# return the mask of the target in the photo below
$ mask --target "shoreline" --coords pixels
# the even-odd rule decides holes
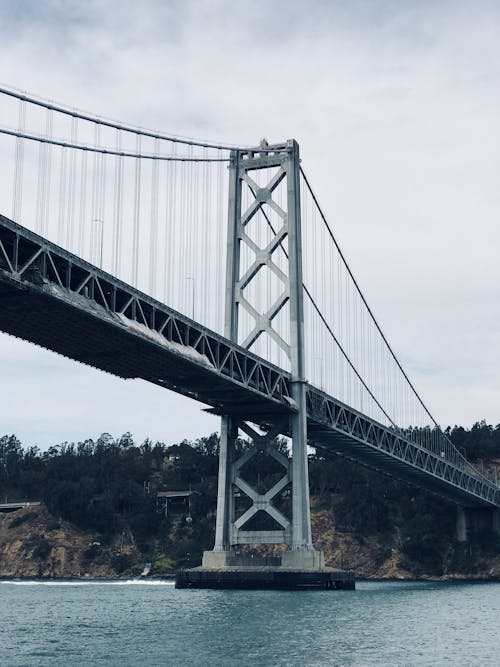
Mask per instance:
[[[29,576],[25,577],[17,576],[0,576],[0,583],[19,582],[47,582],[51,581],[56,582],[131,582],[135,583],[160,582],[170,582],[175,581],[175,573],[169,574],[144,577],[130,576],[103,577],[83,576],[62,577],[48,576],[35,577]],[[500,577],[495,576],[491,577],[467,575],[447,575],[439,577],[426,576],[418,577],[356,577],[356,582],[371,583],[380,583],[384,582],[393,583],[500,583]]]
[[[146,568],[145,556],[133,545],[126,544],[123,548],[117,542],[102,545],[98,534],[79,529],[68,522],[55,519],[42,504],[34,517],[28,509],[17,510],[14,516],[6,514],[0,517],[0,579],[23,581],[111,581],[116,582],[149,580],[173,581],[176,573],[175,559],[163,555],[153,558],[148,554],[151,565]],[[488,555],[471,562],[447,562],[445,567],[435,568],[442,573],[437,575],[420,567],[416,570],[403,564],[401,553],[393,547],[381,550],[381,542],[373,538],[360,541],[351,534],[334,532],[334,520],[331,511],[322,511],[313,515],[316,545],[325,552],[325,560],[330,566],[344,569],[348,562],[358,581],[457,582],[500,582],[500,555]],[[195,561],[191,558],[185,565],[195,566]],[[97,543],[99,549],[92,550]]]

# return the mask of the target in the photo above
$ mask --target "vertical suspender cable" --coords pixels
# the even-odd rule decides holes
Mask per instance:
[[[14,180],[13,191],[12,214],[14,221],[21,222],[22,191],[23,181],[24,153],[24,139],[17,136],[15,146],[15,157]],[[22,99],[19,103],[18,116],[18,129],[20,133],[24,132],[26,121],[26,102]]]
[[[198,292],[201,286],[196,284],[200,262],[201,261],[200,254],[201,244],[200,242],[201,230],[198,223],[200,217],[198,213],[199,201],[199,170],[198,165],[191,164],[192,184],[190,197],[191,203],[191,216],[189,222],[189,233],[188,256],[190,265],[189,268],[190,282],[191,293],[189,294],[191,318],[195,319],[199,318],[199,314],[196,303]],[[189,153],[192,155],[192,148]]]
[[[93,156],[92,177],[91,208],[90,248],[90,254],[91,262],[97,264],[97,235],[96,226],[98,225],[99,205],[98,201],[99,193],[99,175],[100,155],[95,152]],[[99,144],[100,136],[100,127],[96,122],[94,125],[94,144],[97,148]]]
[[[113,223],[112,263],[113,271],[115,275],[120,276],[121,259],[122,224],[123,202],[123,175],[124,157],[120,155],[115,157],[114,192]],[[119,153],[122,147],[122,134],[121,130],[116,130],[116,148]]]
[[[48,234],[50,215],[50,204],[51,182],[52,161],[53,147],[49,143],[47,146],[46,163],[46,167],[45,190],[42,201],[43,209],[41,229],[41,233],[45,236]],[[46,135],[49,140],[52,136],[53,128],[53,111],[48,108],[46,119]]]
[[[215,256],[220,259],[216,263],[216,289],[217,297],[216,301],[217,307],[217,330],[222,333],[224,324],[222,304],[224,303],[223,290],[223,261],[226,251],[225,246],[221,243],[221,247],[216,249],[220,251]],[[216,206],[217,216],[216,220],[219,228],[215,230],[217,235],[216,239],[223,239],[224,235],[223,231],[227,226],[226,217],[223,212],[223,170],[222,162],[217,163],[217,192],[216,196],[217,202]],[[221,152],[219,148],[217,157],[221,157]],[[229,258],[225,257],[226,263]]]
[[[153,159],[151,167],[152,171],[151,176],[151,193],[150,216],[150,236],[149,241],[150,245],[149,252],[149,292],[151,296],[156,296],[157,253],[158,235],[158,200],[159,178],[159,163],[157,159]],[[159,140],[155,138],[154,147],[154,152],[155,156],[159,156]]]
[[[74,250],[74,228],[76,185],[76,152],[74,149],[69,152],[69,172],[68,195],[68,203],[67,218],[68,216],[66,247],[71,250]],[[77,141],[78,133],[78,119],[73,116],[71,124],[71,140],[74,145]]]
[[[138,285],[138,269],[139,247],[139,229],[140,217],[141,195],[141,160],[136,157],[135,164],[134,199],[133,237],[132,248],[132,284],[137,287]],[[136,137],[136,153],[141,154],[141,135],[137,134]]]
[[[67,201],[67,161],[69,148],[62,147],[59,152],[60,158],[59,181],[59,190],[58,194],[59,202],[58,227],[57,236],[57,241],[59,245],[63,245],[66,236],[65,231],[67,223],[66,211]]]
[[[172,304],[173,300],[173,294],[172,290],[173,284],[173,269],[175,254],[175,235],[177,214],[176,205],[177,179],[177,163],[174,161],[167,164],[166,173],[167,182],[166,187],[166,227],[165,238],[164,299],[167,304]],[[177,152],[177,144],[173,143],[173,155],[175,156]]]
[[[209,167],[207,162],[202,167],[201,205],[199,206],[198,213],[201,225],[201,234],[202,238],[201,247],[201,257],[200,286],[199,290],[200,294],[199,316],[202,322],[206,326],[210,326],[208,315],[210,311],[207,310],[209,297],[208,287],[209,279],[207,268],[209,260],[208,235],[208,228],[210,211],[208,197],[208,187]],[[205,147],[203,153],[204,157],[208,157],[208,152]]]
[[[105,223],[106,201],[106,170],[107,166],[106,155],[102,153],[100,156],[101,157],[99,187],[99,214],[98,237],[98,259],[100,268],[103,268],[103,263],[105,259]]]
[[[80,199],[79,216],[78,239],[78,253],[85,258],[85,232],[87,228],[87,151],[81,151],[80,160]]]
[[[43,218],[45,210],[46,182],[47,174],[47,155],[48,143],[40,143],[39,146],[38,174],[36,212],[35,229],[42,235],[44,231],[44,222]]]

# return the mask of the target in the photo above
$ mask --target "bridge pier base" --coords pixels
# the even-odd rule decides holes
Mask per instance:
[[[466,508],[457,505],[456,530],[456,537],[458,541],[463,543],[468,541],[471,536],[475,533],[486,530],[489,530],[500,536],[500,510],[497,508],[488,509]]]
[[[235,555],[233,550],[212,550],[210,551],[204,551],[202,559],[202,567],[210,569],[219,569],[229,567]]]
[[[350,571],[336,570],[329,568],[322,570],[297,570],[281,567],[260,566],[241,567],[209,568],[201,567],[177,572],[175,588],[211,589],[235,589],[308,590],[355,590],[355,580],[354,573]]]
[[[257,566],[269,564],[292,570],[310,570],[325,571],[325,566],[324,555],[322,551],[310,550],[290,550],[284,551],[280,557],[259,558],[251,559],[243,557],[239,557],[232,549],[221,551],[205,551],[203,554],[202,567],[219,569],[229,567],[236,567],[240,564],[247,564],[254,560]]]
[[[355,572],[325,567],[323,553],[313,550],[287,550],[279,557],[254,557],[237,554],[233,549],[221,551],[206,551],[203,556],[202,567],[176,572],[176,588],[228,589],[270,589],[303,590],[307,589],[326,590],[355,590]]]
[[[307,446],[308,435],[304,341],[304,323],[299,146],[294,140],[271,147],[265,142],[257,149],[232,151],[229,173],[229,198],[225,322],[225,336],[250,351],[266,339],[287,358],[291,378],[288,408],[285,413],[253,414],[251,407],[242,405],[221,417],[221,429],[216,530],[214,550],[203,554],[202,567],[179,572],[175,583],[178,587],[217,588],[321,588],[325,589],[354,588],[354,573],[325,567],[324,554],[313,549],[310,518]],[[266,488],[248,472],[247,464],[255,457],[273,459],[271,463],[281,469]],[[258,544],[288,546],[280,556],[262,556],[234,553],[233,546]],[[265,284],[265,269],[272,277],[272,300],[260,303],[251,296],[250,284],[257,294]],[[279,448],[277,438],[281,434],[291,437],[291,453]],[[253,264],[247,265],[241,248],[255,256]],[[249,439],[244,447],[238,444],[238,431],[243,432]],[[250,322],[240,329],[239,314],[241,310]],[[275,252],[279,247],[284,253],[284,260],[278,266]],[[279,326],[279,312],[284,319]]]
[[[283,568],[292,568],[302,570],[310,569],[311,570],[325,570],[325,566],[324,553],[321,551],[312,550],[291,550],[285,551],[282,555],[281,563]]]

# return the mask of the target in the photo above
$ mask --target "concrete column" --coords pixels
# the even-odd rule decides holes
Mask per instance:
[[[296,382],[293,386],[293,397],[299,407],[299,412],[291,417],[292,434],[292,546],[292,550],[304,549],[308,550],[312,549],[312,538],[311,534],[308,472],[307,447],[307,423],[305,393],[305,382]]]
[[[219,460],[218,483],[217,509],[216,518],[216,531],[214,551],[224,551],[230,549],[230,524],[232,520],[232,488],[230,472],[230,468],[233,455],[233,449],[235,436],[231,418],[228,416],[221,417],[221,431]]]
[[[463,543],[467,541],[468,537],[468,528],[467,513],[466,509],[460,506],[457,506],[456,523],[456,536],[458,541]]]
[[[300,188],[300,169],[299,148],[296,141],[290,140],[271,148],[266,143],[256,150],[232,151],[230,161],[225,314],[225,336],[235,343],[239,341],[238,329],[239,309],[245,308],[256,321],[256,327],[241,344],[249,349],[262,333],[273,334],[289,357],[292,382],[291,391],[297,410],[290,418],[290,428],[292,435],[292,518],[290,531],[287,519],[274,510],[272,500],[250,493],[256,509],[262,508],[283,525],[283,531],[265,531],[267,535],[256,533],[255,538],[269,543],[286,541],[292,549],[290,557],[296,567],[303,562],[304,567],[318,567],[322,557],[312,551],[310,516],[307,449],[307,415],[304,355],[304,323]],[[287,199],[286,211],[278,209],[288,244],[288,274],[283,289],[283,303],[289,302],[289,341],[280,337],[273,327],[274,316],[262,324],[253,310],[244,300],[243,289],[258,273],[261,266],[257,264],[244,286],[240,281],[240,245],[250,243],[245,231],[248,222],[264,203],[272,200],[272,193],[286,177]],[[204,562],[221,562],[235,540],[232,477],[234,470],[234,444],[236,433],[230,417],[222,417],[221,430],[216,535],[214,552],[207,552]],[[252,171],[272,168],[278,169],[265,188],[258,187],[252,179]],[[255,201],[242,217],[242,178],[246,181],[254,195]],[[262,261],[273,269],[271,253]],[[242,535],[241,540],[248,540],[254,536]],[[300,551],[305,557],[300,561]],[[242,488],[241,479],[237,484]]]
[[[238,433],[230,416],[221,416],[221,423],[216,520],[216,530],[214,552],[219,552],[219,556],[211,552],[205,552],[203,560],[204,565],[224,565],[226,556],[222,553],[230,550],[231,523],[233,519],[233,501],[231,471],[231,466],[234,455],[234,442]],[[225,310],[225,323],[224,332],[226,337],[235,342],[238,340],[238,305],[235,299],[236,285],[239,275],[239,266],[240,254],[239,249],[238,226],[241,214],[241,182],[239,176],[239,152],[233,150],[231,154],[229,176],[228,223]]]
[[[457,540],[460,542],[465,542],[469,540],[470,536],[478,531],[485,530],[490,530],[499,535],[500,535],[500,509],[496,508],[488,509],[473,509],[457,506],[457,522],[456,527]]]
[[[303,290],[302,263],[299,148],[295,141],[288,141],[287,145],[289,153],[287,163],[287,192],[290,300],[290,355],[292,379],[292,394],[299,412],[291,417],[292,435],[292,455],[293,477],[292,504],[292,550],[312,550],[312,543],[310,521],[307,446],[307,413],[305,383]]]

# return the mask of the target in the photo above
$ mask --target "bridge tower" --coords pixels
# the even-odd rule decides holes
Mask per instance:
[[[288,363],[292,378],[293,411],[283,423],[270,420],[271,426],[265,427],[266,415],[252,415],[250,406],[242,406],[241,414],[229,414],[221,416],[221,433],[215,546],[213,551],[204,552],[203,566],[213,568],[235,564],[234,547],[241,544],[284,544],[289,547],[283,554],[281,563],[284,567],[302,569],[324,569],[324,554],[313,549],[311,535],[307,457],[307,424],[305,378],[299,148],[295,139],[282,144],[269,145],[264,141],[256,149],[232,151],[229,172],[229,200],[225,318],[225,337],[250,350],[255,350],[260,337],[266,337],[281,351]],[[246,463],[259,452],[271,457],[283,467],[283,476],[266,493],[260,493],[243,478],[241,472]],[[252,286],[265,271],[271,272],[276,288],[265,304],[258,305],[251,300]],[[287,487],[291,489],[291,516],[280,511],[272,501]],[[273,529],[250,529],[245,526],[258,513],[265,513],[274,521]],[[292,443],[291,460],[274,446],[278,434],[290,434]],[[251,438],[252,444],[238,459],[235,445],[239,430]],[[236,518],[234,492],[251,504],[242,515]],[[246,331],[241,330],[243,317],[246,323]],[[243,207],[243,187],[247,196]],[[258,224],[266,228],[259,232]]]

